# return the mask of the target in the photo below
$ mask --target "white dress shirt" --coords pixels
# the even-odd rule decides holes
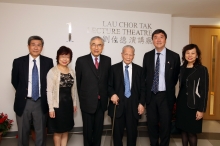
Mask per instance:
[[[35,59],[29,54],[29,68],[28,83],[28,93],[27,97],[32,97],[32,71],[34,64],[33,60]],[[38,74],[39,80],[38,78],[39,82],[39,97],[41,97],[41,92],[40,91],[41,87],[40,78],[40,57],[39,56],[34,60],[36,60],[36,64],[38,69]]]
[[[161,52],[157,52],[156,48],[155,51],[155,68],[156,66],[156,65],[157,55],[158,57],[157,53],[160,53],[159,57],[160,59],[160,63],[159,76],[159,80],[158,91],[166,91],[165,76],[165,70],[166,54],[166,48],[164,48]]]
[[[95,63],[95,58],[99,58],[97,60],[99,64],[100,60],[100,55],[97,57],[95,57],[91,54],[93,61],[94,65]]]
[[[132,80],[132,63],[128,64],[129,68],[128,66],[129,79],[130,84],[130,88],[131,90]],[[128,65],[123,62],[123,72],[125,77],[125,66],[126,66]]]

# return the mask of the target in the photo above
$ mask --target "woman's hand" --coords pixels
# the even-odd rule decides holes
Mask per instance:
[[[74,110],[74,114],[77,110],[77,106],[74,106],[73,108]]]
[[[196,120],[199,120],[203,118],[203,112],[197,111],[196,114]]]
[[[50,118],[55,118],[55,111],[52,111],[50,112],[49,113]]]

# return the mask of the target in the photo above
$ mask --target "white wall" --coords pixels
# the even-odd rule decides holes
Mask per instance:
[[[0,56],[1,60],[0,63],[1,69],[0,82],[1,80],[0,89],[1,93],[0,100],[0,111],[8,114],[10,119],[15,120],[15,114],[13,110],[14,94],[15,92],[11,84],[11,72],[13,59],[28,54],[27,43],[28,37],[32,35],[39,35],[44,39],[45,45],[42,54],[43,55],[53,58],[55,63],[55,57],[57,49],[62,45],[65,45],[69,47],[73,50],[73,60],[70,66],[74,68],[76,58],[89,53],[89,42],[90,38],[96,35],[105,36],[115,36],[119,38],[124,36],[128,39],[126,44],[131,44],[136,48],[136,54],[134,62],[141,65],[144,53],[152,49],[153,48],[152,44],[130,43],[129,42],[129,37],[145,37],[143,38],[151,37],[151,33],[146,35],[125,35],[121,32],[126,28],[117,26],[102,25],[104,20],[107,24],[113,21],[118,23],[123,22],[128,22],[132,24],[137,23],[137,28],[128,28],[135,31],[142,30],[152,31],[158,28],[164,29],[168,33],[167,47],[171,49],[171,27],[172,19],[170,14],[159,14],[135,12],[110,10],[65,7],[47,6],[32,5],[14,4],[0,3],[0,47],[1,51]],[[112,64],[121,61],[121,49],[125,44],[121,43],[106,43],[103,54],[110,56],[112,59]],[[93,33],[94,28],[120,29],[120,34],[116,34],[98,33]],[[67,22],[71,22],[73,27],[72,34],[73,42],[67,42],[68,38]],[[81,114],[80,109],[75,116],[75,127],[79,127],[82,126]],[[150,24],[151,28],[141,28],[140,23]],[[13,131],[17,131],[16,121],[15,121],[11,130]],[[105,124],[110,124],[110,120],[107,115],[105,118]],[[144,117],[142,121],[147,120]]]
[[[189,44],[190,29],[190,25],[220,25],[220,18],[188,18],[176,17],[172,17],[172,50],[173,50],[178,53],[182,56],[182,49],[185,45]]]

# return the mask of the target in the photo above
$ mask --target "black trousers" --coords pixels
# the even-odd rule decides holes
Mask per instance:
[[[126,128],[127,136],[127,146],[136,146],[137,134],[137,128],[138,120],[134,117],[132,109],[132,102],[130,98],[126,98],[125,96],[124,103],[124,110],[122,116],[118,118],[115,118],[114,125],[114,129],[113,136],[114,146],[123,146],[122,137],[123,139],[124,132],[124,128]],[[112,119],[113,121],[113,116]]]
[[[172,107],[170,107],[167,101],[166,92],[159,92],[156,94],[155,94],[152,92],[151,102],[147,105],[147,122],[148,130],[150,141],[151,146],[169,146],[170,136],[171,118]],[[159,137],[160,139],[160,144],[159,141]]]
[[[91,114],[92,113],[87,113],[83,111],[82,112],[83,128],[83,132],[84,146],[100,146],[101,144],[101,138],[103,129],[104,115],[104,111],[102,110],[100,100],[99,100],[97,105],[97,109],[95,113]]]

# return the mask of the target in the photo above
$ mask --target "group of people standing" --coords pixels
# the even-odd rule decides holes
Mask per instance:
[[[158,29],[152,33],[152,38],[155,49],[146,53],[143,60],[143,67],[132,62],[135,55],[135,49],[132,45],[127,45],[122,48],[122,61],[111,66],[111,58],[101,54],[104,48],[104,42],[102,38],[98,36],[91,38],[90,43],[90,54],[79,57],[76,62],[75,71],[67,66],[72,60],[73,53],[69,47],[62,46],[58,49],[56,59],[58,64],[53,68],[53,62],[51,58],[40,55],[43,48],[44,42],[42,38],[38,36],[31,36],[28,40],[28,44],[29,54],[14,60],[12,72],[12,83],[16,91],[15,96],[14,108],[18,126],[18,146],[29,146],[30,121],[33,120],[33,124],[35,128],[36,136],[35,146],[46,146],[45,134],[46,120],[49,132],[55,133],[53,137],[55,146],[66,146],[68,139],[68,132],[73,128],[74,124],[73,114],[77,111],[76,103],[78,98],[79,100],[83,124],[83,140],[84,146],[100,146],[104,119],[104,113],[108,108],[108,114],[111,118],[113,125],[113,140],[114,146],[123,146],[122,140],[125,127],[127,134],[127,146],[135,146],[137,138],[137,129],[138,121],[144,112],[146,104],[148,132],[151,146],[168,146],[170,139],[171,115],[174,103],[177,102],[177,117],[176,125],[182,132],[182,140],[183,146],[191,145],[192,146],[197,146],[197,140],[196,133],[201,133],[203,113],[205,112],[209,85],[207,68],[201,64],[201,53],[197,45],[193,44],[189,44],[183,48],[182,57],[183,64],[180,67],[180,58],[178,54],[170,50],[165,47],[167,36],[164,30]],[[178,97],[175,96],[175,87],[179,78],[180,89]],[[50,116],[47,121],[48,111]]]

